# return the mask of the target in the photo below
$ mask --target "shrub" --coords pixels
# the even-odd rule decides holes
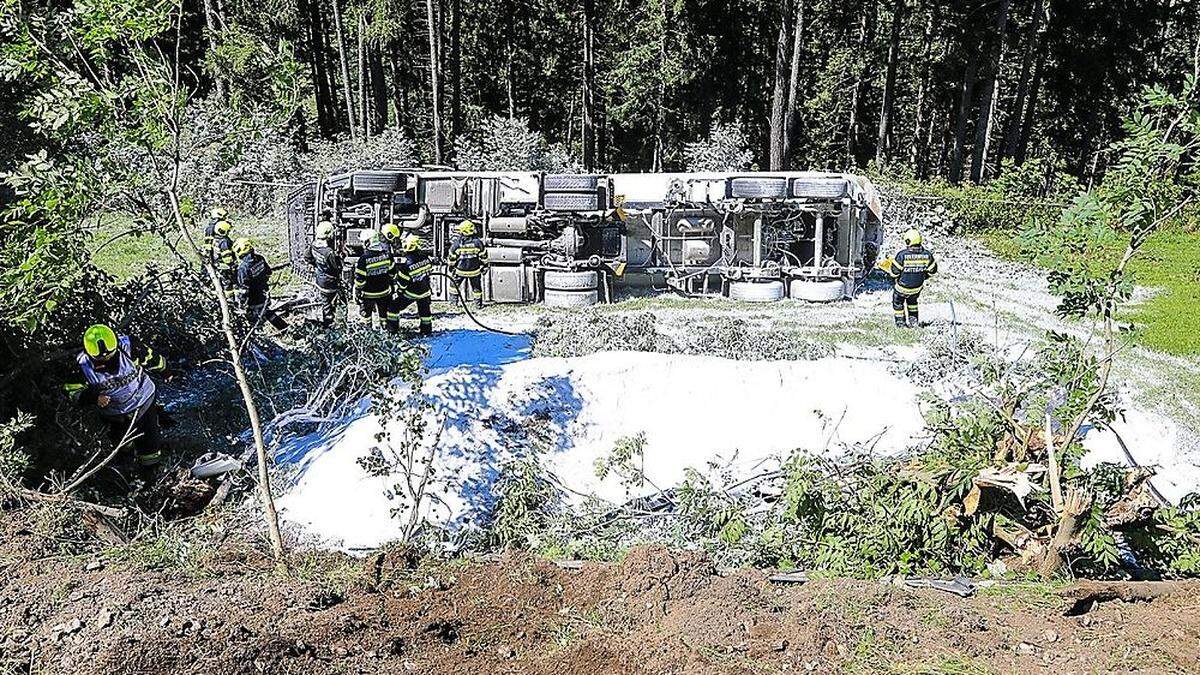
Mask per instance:
[[[483,120],[478,127],[456,139],[454,145],[455,163],[460,170],[495,171],[511,170],[561,172],[577,171],[581,169],[562,145],[549,145],[542,134],[529,128],[525,118],[510,118],[494,115]]]
[[[743,171],[751,168],[754,155],[748,136],[740,126],[734,123],[714,123],[708,138],[686,144],[683,151],[686,171]]]

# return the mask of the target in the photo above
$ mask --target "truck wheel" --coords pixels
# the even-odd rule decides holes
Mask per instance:
[[[797,178],[792,180],[791,196],[796,197],[815,199],[839,199],[847,194],[849,187],[849,182],[841,178]]]
[[[598,189],[602,176],[598,175],[552,174],[546,174],[543,181],[543,191],[548,192],[557,192],[566,191],[570,192],[593,191]]]
[[[403,190],[405,183],[405,177],[401,172],[381,171],[359,171],[352,176],[352,191],[360,193],[388,193]]]
[[[839,280],[813,281],[795,279],[789,283],[789,294],[790,298],[814,302],[828,302],[842,299],[845,295],[845,283]]]
[[[591,290],[597,288],[597,273],[593,271],[568,272],[564,271],[547,271],[544,275],[544,287],[548,290],[577,291],[582,290]]]
[[[597,304],[599,300],[598,290],[568,291],[546,289],[544,293],[544,305],[551,307],[576,308],[591,306]]]
[[[788,190],[787,179],[782,177],[740,177],[730,179],[730,196],[737,198],[784,198],[788,196]]]
[[[594,211],[603,210],[604,206],[601,202],[601,197],[598,192],[562,193],[547,193],[543,194],[544,209],[562,211]]]
[[[782,281],[775,280],[764,282],[755,282],[747,281],[730,283],[729,294],[730,299],[750,302],[773,302],[784,298],[784,285]]]

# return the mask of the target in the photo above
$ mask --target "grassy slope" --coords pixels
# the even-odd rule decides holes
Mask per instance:
[[[182,255],[187,255],[187,243],[176,233],[165,238],[153,233],[119,236],[131,229],[129,221],[120,217],[112,217],[92,235],[93,264],[123,281],[143,273],[149,263],[164,266],[174,265],[176,259],[170,247],[175,247]],[[243,218],[235,216],[232,220],[234,237],[248,236],[275,267],[288,262],[286,227],[282,220],[271,219]],[[274,272],[272,279],[273,285],[287,287],[292,281],[290,270],[285,268]],[[202,245],[202,230],[198,227],[194,234],[198,245]]]
[[[1200,355],[1200,304],[1200,234],[1170,230],[1154,233],[1131,266],[1137,285],[1157,289],[1153,296],[1129,308],[1124,317],[1135,324],[1135,341],[1146,347],[1177,355]],[[1020,255],[1010,233],[997,230],[983,233],[980,238],[1002,257],[1016,259]]]

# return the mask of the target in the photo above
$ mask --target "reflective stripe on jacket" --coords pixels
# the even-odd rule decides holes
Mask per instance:
[[[212,241],[211,252],[212,261],[219,267],[234,268],[236,260],[232,247],[232,240],[227,236],[215,236]]]
[[[356,264],[355,275],[355,289],[362,298],[374,299],[390,297],[393,291],[393,270],[395,263],[390,249],[384,245],[365,249]]]
[[[431,297],[430,274],[432,270],[432,262],[424,252],[417,251],[406,253],[397,263],[395,273],[397,286],[408,299],[422,299]]]
[[[928,278],[937,273],[937,264],[932,252],[919,245],[908,247],[898,252],[894,258],[894,262],[889,271],[895,282],[895,290],[902,295],[914,295],[920,292]]]
[[[79,353],[77,360],[89,387],[94,388],[97,393],[109,397],[110,401],[108,405],[100,408],[101,414],[109,416],[119,416],[133,413],[153,401],[156,391],[153,381],[147,376],[144,367],[132,359],[130,338],[122,335],[118,337],[118,354],[112,357],[117,360],[115,369],[102,371],[97,370],[90,356],[83,352]]]
[[[451,246],[448,252],[448,258],[459,277],[469,277],[478,276],[487,262],[487,253],[482,240],[476,236],[460,237]]]
[[[206,226],[204,230],[203,243],[206,251],[208,251],[210,256],[213,254],[213,244],[216,237],[215,226],[218,221],[216,220],[211,220]]]

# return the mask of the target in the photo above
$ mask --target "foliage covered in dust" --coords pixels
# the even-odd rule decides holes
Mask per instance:
[[[605,313],[592,309],[585,311],[543,317],[539,322],[533,345],[534,355],[540,357],[578,357],[602,351],[635,351],[668,354],[706,355],[738,360],[809,360],[831,356],[835,350],[832,345],[815,341],[786,330],[759,328],[741,318],[722,316],[706,318],[689,326],[686,332],[670,331],[654,313],[622,314]]]

